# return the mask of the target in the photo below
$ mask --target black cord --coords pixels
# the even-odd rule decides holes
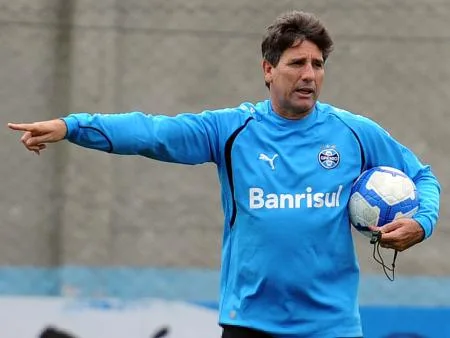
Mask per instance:
[[[392,267],[387,266],[384,262],[383,256],[381,255],[380,248],[380,242],[382,234],[378,231],[373,231],[370,243],[373,244],[373,257],[375,261],[381,265],[386,276],[390,281],[394,281],[395,277],[395,265],[398,253],[397,249],[396,251],[395,249],[393,259],[391,266]]]

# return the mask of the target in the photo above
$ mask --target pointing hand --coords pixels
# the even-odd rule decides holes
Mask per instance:
[[[32,151],[38,154],[47,147],[45,143],[53,143],[64,139],[67,132],[67,128],[65,122],[60,119],[56,119],[40,122],[16,124],[17,123],[7,123],[10,129],[24,132],[20,140],[28,150]]]

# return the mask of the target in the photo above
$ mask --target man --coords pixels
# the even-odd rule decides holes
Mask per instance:
[[[421,164],[414,154],[395,140],[379,126],[370,120],[317,101],[324,77],[324,64],[334,45],[324,25],[311,14],[295,11],[280,15],[268,29],[262,43],[264,80],[271,96],[268,100],[254,104],[244,103],[238,107],[192,114],[181,114],[175,117],[145,115],[138,112],[123,114],[75,114],[59,119],[29,124],[9,124],[9,128],[25,132],[21,139],[27,149],[39,153],[49,143],[65,139],[81,146],[118,154],[140,155],[163,161],[191,164],[210,162],[216,163],[221,184],[223,209],[225,217],[221,273],[220,324],[224,327],[223,338],[256,337],[362,337],[357,297],[359,274],[349,223],[347,205],[352,184],[363,170],[380,165],[395,167],[405,172],[414,180],[420,193],[420,208],[414,218],[397,220],[381,228],[383,246],[402,251],[430,236],[438,217],[439,199],[439,185],[429,167]],[[340,155],[331,161],[321,161],[319,154],[330,150]]]

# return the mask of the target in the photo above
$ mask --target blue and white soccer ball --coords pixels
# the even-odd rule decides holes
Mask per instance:
[[[382,166],[369,169],[363,172],[354,183],[352,188],[348,207],[349,211],[350,222],[358,231],[367,236],[371,236],[371,232],[368,226],[382,226],[399,218],[411,218],[417,211],[419,206],[418,193],[415,184],[408,176],[398,169]]]

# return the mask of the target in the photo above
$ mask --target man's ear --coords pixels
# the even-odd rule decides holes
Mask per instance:
[[[273,67],[270,62],[264,59],[262,61],[262,67],[264,75],[264,80],[266,84],[270,84],[272,82],[273,72]]]

